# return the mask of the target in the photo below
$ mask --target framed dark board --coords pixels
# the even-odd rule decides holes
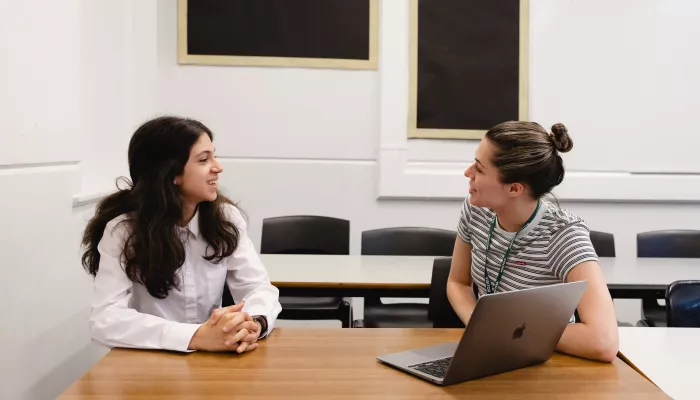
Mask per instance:
[[[356,69],[377,69],[378,0],[178,0],[178,57],[181,64],[305,67]]]
[[[527,119],[528,107],[528,38],[529,0],[410,0],[410,73],[408,138],[461,139],[480,139],[489,128],[503,121]]]

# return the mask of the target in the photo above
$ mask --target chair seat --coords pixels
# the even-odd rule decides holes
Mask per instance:
[[[343,328],[351,328],[353,319],[351,305],[340,297],[294,297],[280,296],[280,302],[282,306],[282,310],[278,317],[281,320],[287,319],[294,320],[321,320],[336,319],[340,320]]]
[[[337,310],[340,302],[344,299],[340,297],[305,297],[281,296],[279,300],[282,306],[283,310],[311,310],[309,309],[318,310],[322,309],[333,310]]]
[[[428,304],[395,303],[397,304],[386,304],[372,305],[365,308],[362,326],[366,328],[433,328],[433,323],[428,318]]]
[[[644,318],[636,324],[637,326],[648,327],[667,327],[666,312],[665,306],[656,308],[644,310]]]

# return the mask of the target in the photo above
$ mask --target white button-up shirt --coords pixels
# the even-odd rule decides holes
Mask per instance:
[[[182,228],[180,233],[186,252],[185,262],[177,273],[179,289],[172,288],[165,299],[153,298],[142,284],[132,282],[127,276],[120,260],[128,228],[126,223],[119,224],[126,216],[118,217],[108,223],[98,247],[100,258],[99,270],[95,278],[90,327],[93,340],[109,347],[119,347],[187,351],[190,340],[200,325],[207,321],[212,311],[221,306],[224,284],[227,284],[236,303],[245,302],[243,310],[252,316],[261,315],[267,318],[267,335],[273,328],[275,320],[281,310],[278,289],[270,284],[268,275],[246,232],[246,221],[235,207],[225,205],[226,213],[240,232],[238,245],[234,253],[219,264],[208,262],[203,257],[207,244],[199,231],[198,212],[187,226]]]

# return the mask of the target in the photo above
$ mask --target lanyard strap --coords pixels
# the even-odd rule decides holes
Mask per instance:
[[[501,281],[505,266],[515,240],[520,232],[526,228],[534,219],[540,207],[540,201],[538,201],[535,211],[525,223],[512,238],[507,248],[502,261],[500,267],[496,280],[495,285],[492,285],[488,272],[489,252],[496,221],[496,216],[493,217],[490,227],[486,249],[486,254],[484,270],[484,278],[486,293],[491,294],[495,293]]]

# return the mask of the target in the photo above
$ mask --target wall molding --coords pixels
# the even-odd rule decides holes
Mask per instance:
[[[40,173],[60,171],[73,171],[78,169],[80,162],[79,160],[72,160],[70,161],[40,162],[41,163],[24,163],[0,165],[0,175],[31,173]]]
[[[95,192],[93,193],[89,193],[77,194],[73,196],[73,208],[77,208],[98,203],[100,201],[105,197],[113,192]]]
[[[271,157],[246,157],[218,156],[217,158],[220,162],[251,163],[279,163],[302,164],[329,164],[352,165],[375,165],[378,161],[374,159],[349,159],[313,158]]]
[[[565,201],[598,202],[679,202],[700,203],[700,175],[684,174],[660,174],[620,172],[599,172],[567,171],[565,181],[552,192],[558,199]],[[453,162],[412,162],[404,159],[405,153],[400,150],[384,150],[380,158],[379,199],[423,199],[460,200],[465,198],[468,192],[468,180],[463,174],[466,165]]]
[[[317,165],[346,165],[361,167],[375,167],[377,164],[377,160],[343,159],[317,159],[258,157],[241,157],[221,156],[217,159],[223,164],[286,164],[290,166]],[[74,195],[72,204],[74,208],[82,207],[98,203],[105,197],[115,192],[116,189],[109,191],[96,191],[79,193]]]

